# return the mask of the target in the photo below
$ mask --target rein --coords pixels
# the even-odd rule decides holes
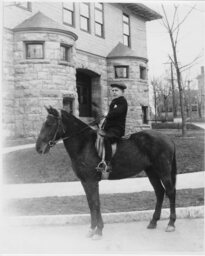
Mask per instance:
[[[67,140],[79,134],[85,130],[91,127],[88,126],[91,125],[95,125],[96,123],[96,121],[95,120],[89,123],[87,127],[85,127],[78,132],[74,134],[70,134],[72,135],[66,137],[62,137],[57,140],[56,139],[57,134],[59,130],[61,124],[64,134],[65,132],[65,130],[63,128],[62,121],[61,117],[56,117],[53,115],[52,115],[53,117],[58,119],[58,125],[54,135],[53,139],[48,142],[49,147],[51,148],[57,144],[57,142],[61,140],[62,138],[63,142],[65,140]],[[103,116],[102,119],[104,118]]]

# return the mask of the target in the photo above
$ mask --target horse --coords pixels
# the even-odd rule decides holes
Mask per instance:
[[[176,165],[176,155],[174,142],[166,136],[156,131],[150,130],[141,131],[131,134],[129,138],[121,138],[117,145],[117,149],[111,161],[112,171],[109,176],[109,180],[123,179],[134,176],[144,170],[148,177],[150,182],[154,189],[156,197],[156,206],[152,217],[147,228],[155,229],[160,216],[165,192],[170,202],[170,216],[166,231],[170,232],[175,230],[176,211],[175,213],[176,181],[177,168]],[[63,140],[65,148],[70,157],[72,164],[72,168],[79,179],[84,189],[90,211],[91,219],[91,225],[87,236],[93,239],[100,239],[102,236],[102,232],[104,225],[101,213],[99,191],[99,183],[101,179],[101,174],[96,171],[96,167],[101,160],[96,150],[95,143],[97,135],[97,131],[93,129],[88,125],[70,113],[68,113],[64,110],[59,111],[50,106],[46,108],[48,113],[46,121],[43,124],[36,142],[36,149],[39,154],[46,154],[59,140]]]

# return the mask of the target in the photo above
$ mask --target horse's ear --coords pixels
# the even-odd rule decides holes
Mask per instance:
[[[49,114],[49,108],[48,107],[44,105],[44,107],[47,111]]]

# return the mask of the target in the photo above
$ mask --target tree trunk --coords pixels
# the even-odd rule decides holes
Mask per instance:
[[[183,90],[181,80],[181,75],[180,70],[178,64],[177,56],[176,51],[176,47],[174,43],[172,32],[170,29],[169,33],[171,41],[173,52],[175,68],[176,68],[177,80],[179,90],[180,104],[181,109],[182,125],[182,136],[186,136],[186,124],[184,108],[184,103]]]

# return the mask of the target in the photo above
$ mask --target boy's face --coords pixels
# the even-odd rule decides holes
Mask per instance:
[[[111,90],[111,94],[113,99],[117,98],[123,95],[123,90],[119,89],[121,88],[113,87]]]

